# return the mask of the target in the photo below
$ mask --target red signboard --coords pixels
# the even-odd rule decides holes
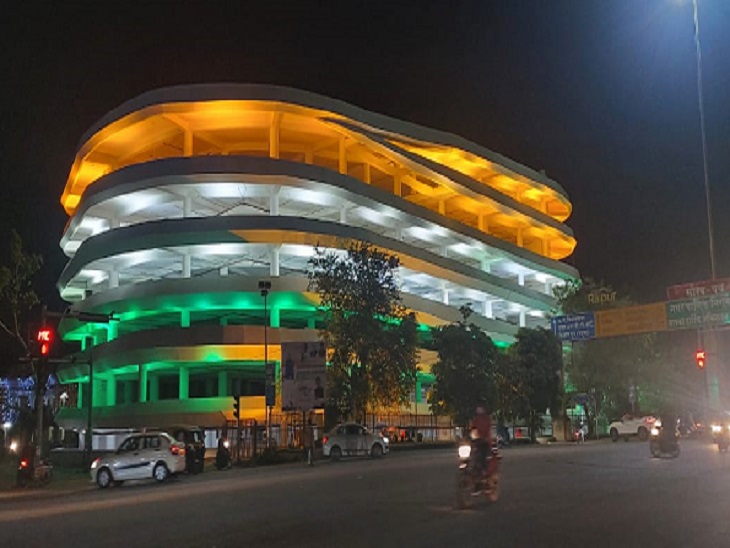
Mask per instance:
[[[721,294],[730,292],[730,278],[723,278],[725,279],[709,280],[671,286],[667,288],[667,294],[668,300],[678,300],[695,298]]]

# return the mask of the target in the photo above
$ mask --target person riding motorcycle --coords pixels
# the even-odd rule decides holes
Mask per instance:
[[[487,458],[491,449],[491,418],[485,406],[479,404],[476,409],[476,414],[472,423],[472,442],[476,452],[475,457],[476,462],[482,475],[486,473],[487,467]]]

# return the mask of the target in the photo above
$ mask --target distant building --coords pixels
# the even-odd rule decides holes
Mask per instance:
[[[289,88],[255,85],[192,85],[151,91],[115,108],[82,137],[60,201],[70,217],[60,243],[69,260],[57,284],[61,295],[77,312],[112,313],[121,321],[89,325],[66,318],[59,327],[65,341],[80,340],[84,351],[75,364],[59,368],[60,381],[79,388],[75,408],[63,408],[57,418],[63,427],[84,427],[89,394],[89,362],[93,363],[94,425],[103,428],[186,423],[215,427],[232,417],[232,394],[243,393],[242,416],[264,420],[264,305],[257,282],[271,280],[268,302],[269,359],[281,364],[281,342],[318,341],[317,297],[307,289],[306,267],[315,246],[342,251],[350,240],[366,240],[401,257],[400,277],[405,304],[415,312],[423,330],[459,319],[459,306],[471,304],[478,324],[500,345],[509,345],[520,326],[546,325],[545,315],[556,305],[551,288],[577,277],[576,270],[560,261],[571,254],[577,242],[565,223],[572,206],[562,186],[545,176],[455,135],[372,113],[333,99]],[[434,357],[425,351],[411,411],[422,416],[429,413],[425,397],[433,380],[428,369]]]

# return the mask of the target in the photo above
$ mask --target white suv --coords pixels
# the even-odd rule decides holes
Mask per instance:
[[[185,471],[185,451],[184,444],[176,441],[166,433],[156,432],[129,435],[121,444],[115,453],[94,460],[90,470],[92,481],[96,482],[99,487],[105,488],[113,483],[118,485],[127,480],[154,479],[158,482],[164,482],[169,476]]]
[[[609,433],[612,441],[616,442],[621,436],[627,441],[629,436],[637,436],[642,442],[647,439],[656,419],[655,417],[651,416],[635,417],[629,414],[625,414],[619,421],[612,422],[609,426]]]

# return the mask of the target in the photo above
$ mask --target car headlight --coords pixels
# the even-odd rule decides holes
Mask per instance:
[[[657,427],[661,427],[662,425],[662,424],[661,420],[656,420],[654,423],[655,426]]]
[[[97,468],[100,462],[100,458],[96,458],[91,464],[91,469],[93,470]]]
[[[383,437],[383,440],[385,444],[389,444],[389,440],[390,441],[388,437]]]
[[[660,435],[659,434],[659,429],[655,427],[654,426],[651,430],[651,435],[656,436]]]
[[[226,448],[229,448],[230,444],[228,440],[227,440],[223,442],[223,446]]]
[[[470,457],[471,451],[471,446],[469,445],[460,445],[458,449],[459,458],[463,459],[467,459]]]
[[[712,428],[713,433],[719,433],[721,430],[722,429],[720,425],[716,425],[714,424],[713,423]]]

